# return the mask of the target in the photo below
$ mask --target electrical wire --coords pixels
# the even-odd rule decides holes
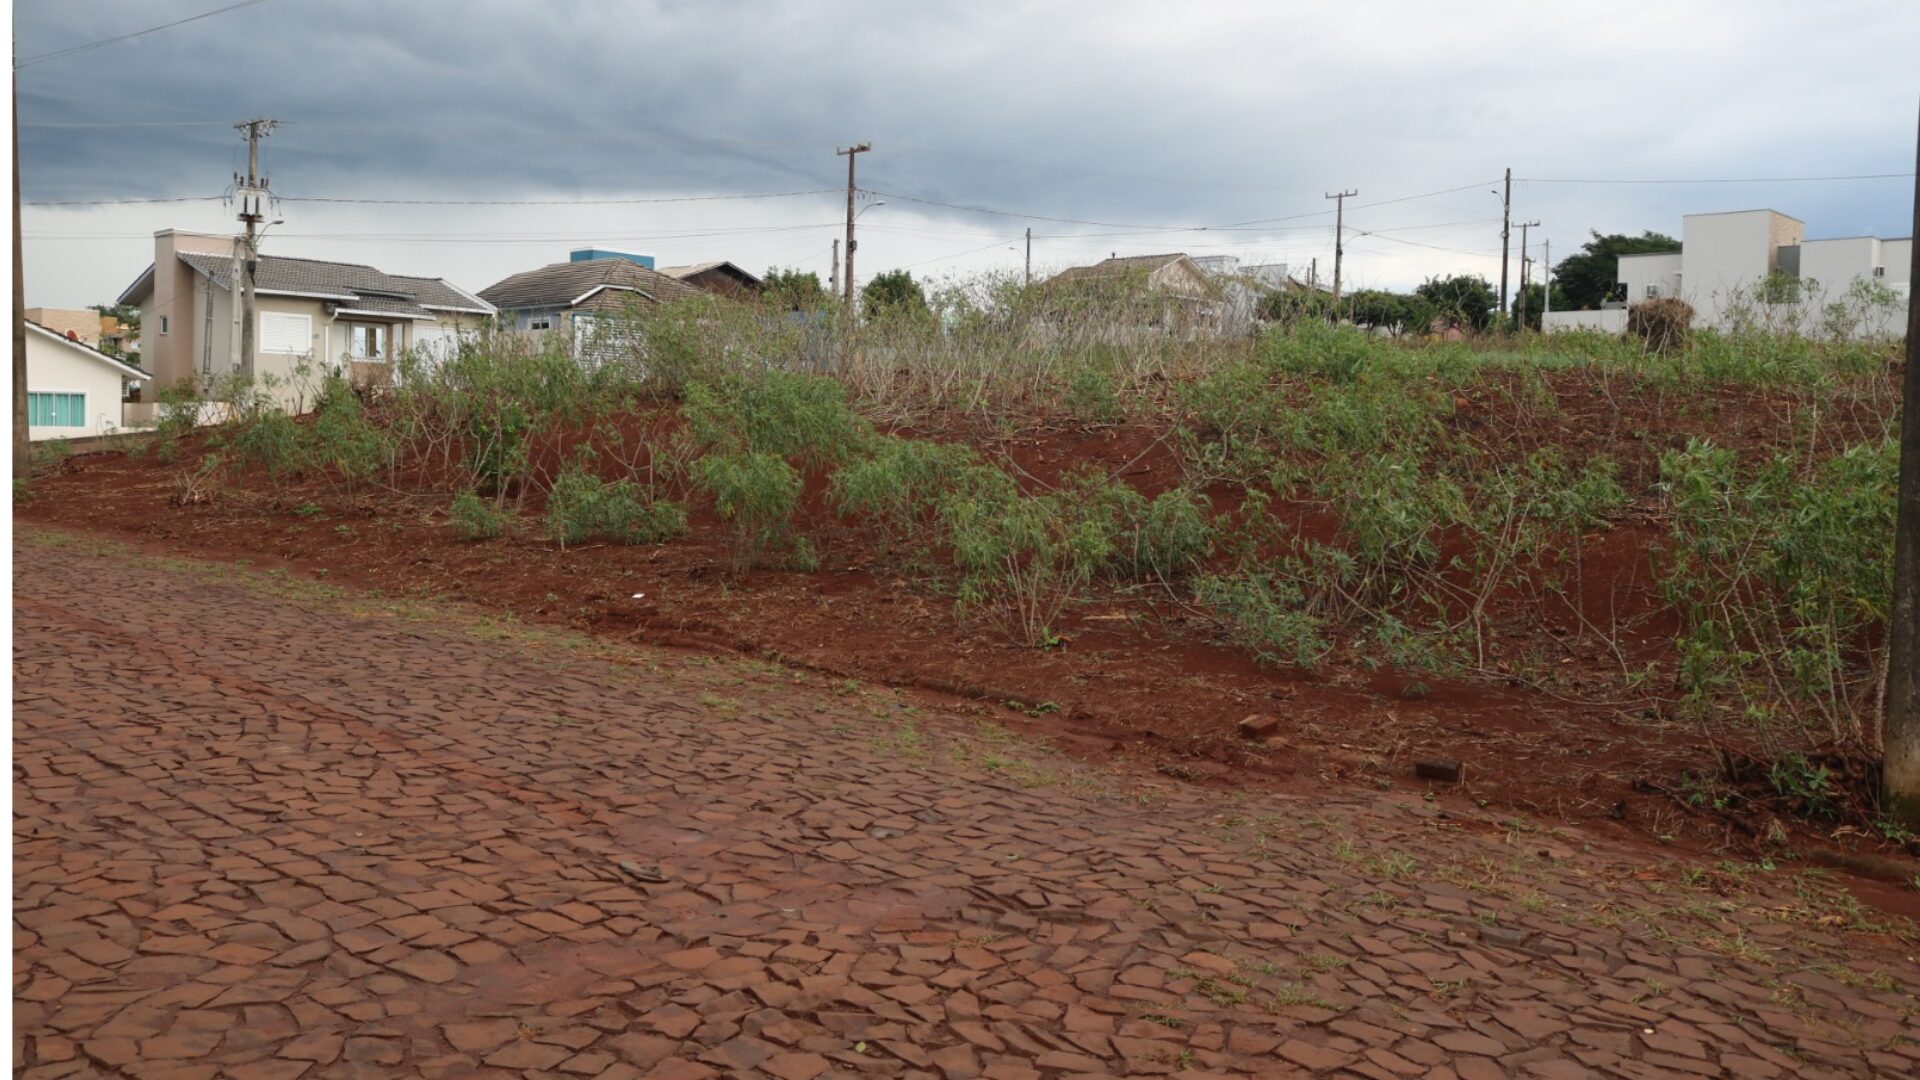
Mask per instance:
[[[1716,184],[1835,182],[1892,179],[1912,179],[1916,173],[1909,171],[1889,173],[1817,176],[1752,177],[1724,178],[1604,178],[1514,177],[1516,183],[1543,183],[1609,185],[1691,185]]]
[[[844,189],[814,189],[808,190],[762,193],[630,198],[563,199],[407,199],[282,195],[274,196],[280,202],[352,205],[440,206],[502,206],[627,205],[768,199],[840,193]]]
[[[15,71],[34,65],[162,31],[262,3],[267,0],[239,0],[239,2],[195,15],[128,33],[104,38],[78,45],[35,55],[16,61],[14,67]]]

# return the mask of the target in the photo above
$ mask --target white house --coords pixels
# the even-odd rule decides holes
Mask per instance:
[[[125,384],[145,381],[148,375],[79,341],[30,322],[27,326],[27,376],[29,437],[31,441],[99,436],[122,428]]]
[[[1853,332],[1863,335],[1899,335],[1903,326],[1905,302],[1911,288],[1910,269],[1912,238],[1884,239],[1865,237],[1806,240],[1804,222],[1770,209],[1691,215],[1683,217],[1682,251],[1620,256],[1616,280],[1625,300],[1597,311],[1554,311],[1547,316],[1547,331],[1588,328],[1617,331],[1625,328],[1626,306],[1659,297],[1679,297],[1695,307],[1697,325],[1724,329],[1745,318],[1767,325],[1817,327],[1829,305],[1846,302],[1857,281],[1885,287],[1897,302],[1863,314]],[[1785,288],[1766,289],[1770,276],[1777,283],[1791,283]]]

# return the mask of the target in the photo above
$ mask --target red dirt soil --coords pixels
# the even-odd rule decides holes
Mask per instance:
[[[1106,596],[1070,613],[1060,648],[1015,648],[990,627],[957,621],[952,603],[873,555],[864,535],[811,498],[801,526],[822,556],[816,572],[732,571],[719,523],[696,510],[690,537],[662,546],[579,545],[563,550],[535,533],[476,543],[458,541],[447,524],[445,499],[383,493],[347,503],[307,484],[271,503],[260,495],[224,489],[208,504],[173,505],[178,465],[111,452],[72,457],[15,507],[20,520],[107,534],[152,551],[284,566],[323,580],[404,596],[447,598],[620,640],[735,651],[842,677],[974,697],[1006,725],[1051,736],[1076,755],[1142,755],[1169,773],[1203,783],[1311,788],[1328,780],[1426,786],[1412,773],[1415,760],[1446,756],[1466,763],[1459,796],[1633,835],[1704,846],[1744,840],[1730,821],[1689,811],[1668,793],[1684,771],[1711,769],[1711,749],[1700,735],[1665,721],[1648,700],[1583,703],[1572,698],[1590,688],[1597,697],[1621,663],[1663,654],[1671,630],[1648,582],[1647,552],[1660,530],[1636,516],[1582,539],[1578,601],[1590,623],[1615,628],[1625,657],[1600,656],[1596,640],[1546,642],[1566,671],[1555,691],[1408,676],[1338,662],[1317,673],[1262,666],[1158,585]],[[1549,439],[1497,408],[1460,396],[1449,423],[1521,452],[1543,442],[1615,455],[1629,491],[1645,490],[1659,454],[1695,429],[1756,454],[1774,440],[1780,419],[1761,394],[1676,412],[1624,421],[1606,386],[1562,371]],[[1020,469],[1048,481],[1069,465],[1094,464],[1150,495],[1178,483],[1179,464],[1159,429],[1039,427],[993,446]],[[1240,738],[1237,722],[1255,713],[1279,718],[1278,736],[1261,744]],[[1882,906],[1917,907],[1888,890]],[[202,450],[192,439],[182,455],[190,464]]]

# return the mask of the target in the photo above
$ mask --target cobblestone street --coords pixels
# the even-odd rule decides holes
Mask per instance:
[[[442,608],[343,594],[256,570],[180,565],[58,533],[15,541],[14,1056],[23,1077],[643,1077],[1310,1075],[1398,1078],[1896,1077],[1920,1074],[1915,943],[1852,928],[1856,915],[1789,870],[1735,872],[1420,797],[1340,787],[1313,799],[1220,791],[1140,772],[1082,765],[961,708],[735,659],[620,649]]]

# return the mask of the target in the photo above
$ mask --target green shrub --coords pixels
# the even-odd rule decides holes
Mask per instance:
[[[1898,459],[1897,442],[1888,438],[1854,446],[1810,468],[1785,455],[1758,469],[1743,470],[1733,452],[1699,439],[1661,459],[1661,478],[1671,521],[1671,546],[1658,563],[1660,586],[1681,615],[1680,678],[1692,704],[1705,715],[1721,694],[1740,702],[1743,727],[1771,739],[1782,725],[1801,736],[1850,747],[1878,747],[1878,698],[1892,591],[1892,551]]]
[[[1195,582],[1195,600],[1221,620],[1232,640],[1253,651],[1263,664],[1289,664],[1312,670],[1332,649],[1324,634],[1323,620],[1311,611],[1297,583],[1270,574],[1254,573],[1234,576],[1209,575]]]
[[[689,437],[702,452],[765,454],[796,462],[806,468],[841,464],[869,446],[872,440],[871,428],[846,405],[844,386],[829,378],[769,370],[748,375],[737,374],[688,386],[685,413]]]
[[[740,566],[769,564],[777,552],[790,565],[809,570],[814,560],[811,546],[795,536],[791,520],[802,491],[802,477],[785,458],[772,453],[736,453],[711,454],[696,461],[694,468],[697,486],[713,499],[717,514],[729,525],[734,562]]]
[[[449,510],[450,522],[456,534],[463,540],[475,541],[495,538],[504,534],[510,517],[492,503],[470,490],[455,496]]]
[[[1172,580],[1194,571],[1213,552],[1215,531],[1210,519],[1210,504],[1205,496],[1184,487],[1165,491],[1152,501],[1132,529],[1132,542],[1128,560],[1132,573]]]
[[[386,430],[374,423],[357,396],[339,380],[331,380],[306,434],[306,459],[315,470],[337,478],[348,493],[390,462],[394,447]]]
[[[560,473],[548,492],[546,522],[549,535],[563,547],[597,537],[625,544],[662,544],[684,535],[689,530],[684,509],[676,503],[646,499],[640,486],[625,478],[611,483],[602,480],[576,465]]]
[[[840,467],[830,478],[829,497],[841,515],[863,515],[889,545],[911,543],[924,550],[939,542],[941,502],[954,490],[984,483],[1012,490],[1004,474],[981,464],[972,448],[929,441],[889,437],[879,440],[873,453]]]

